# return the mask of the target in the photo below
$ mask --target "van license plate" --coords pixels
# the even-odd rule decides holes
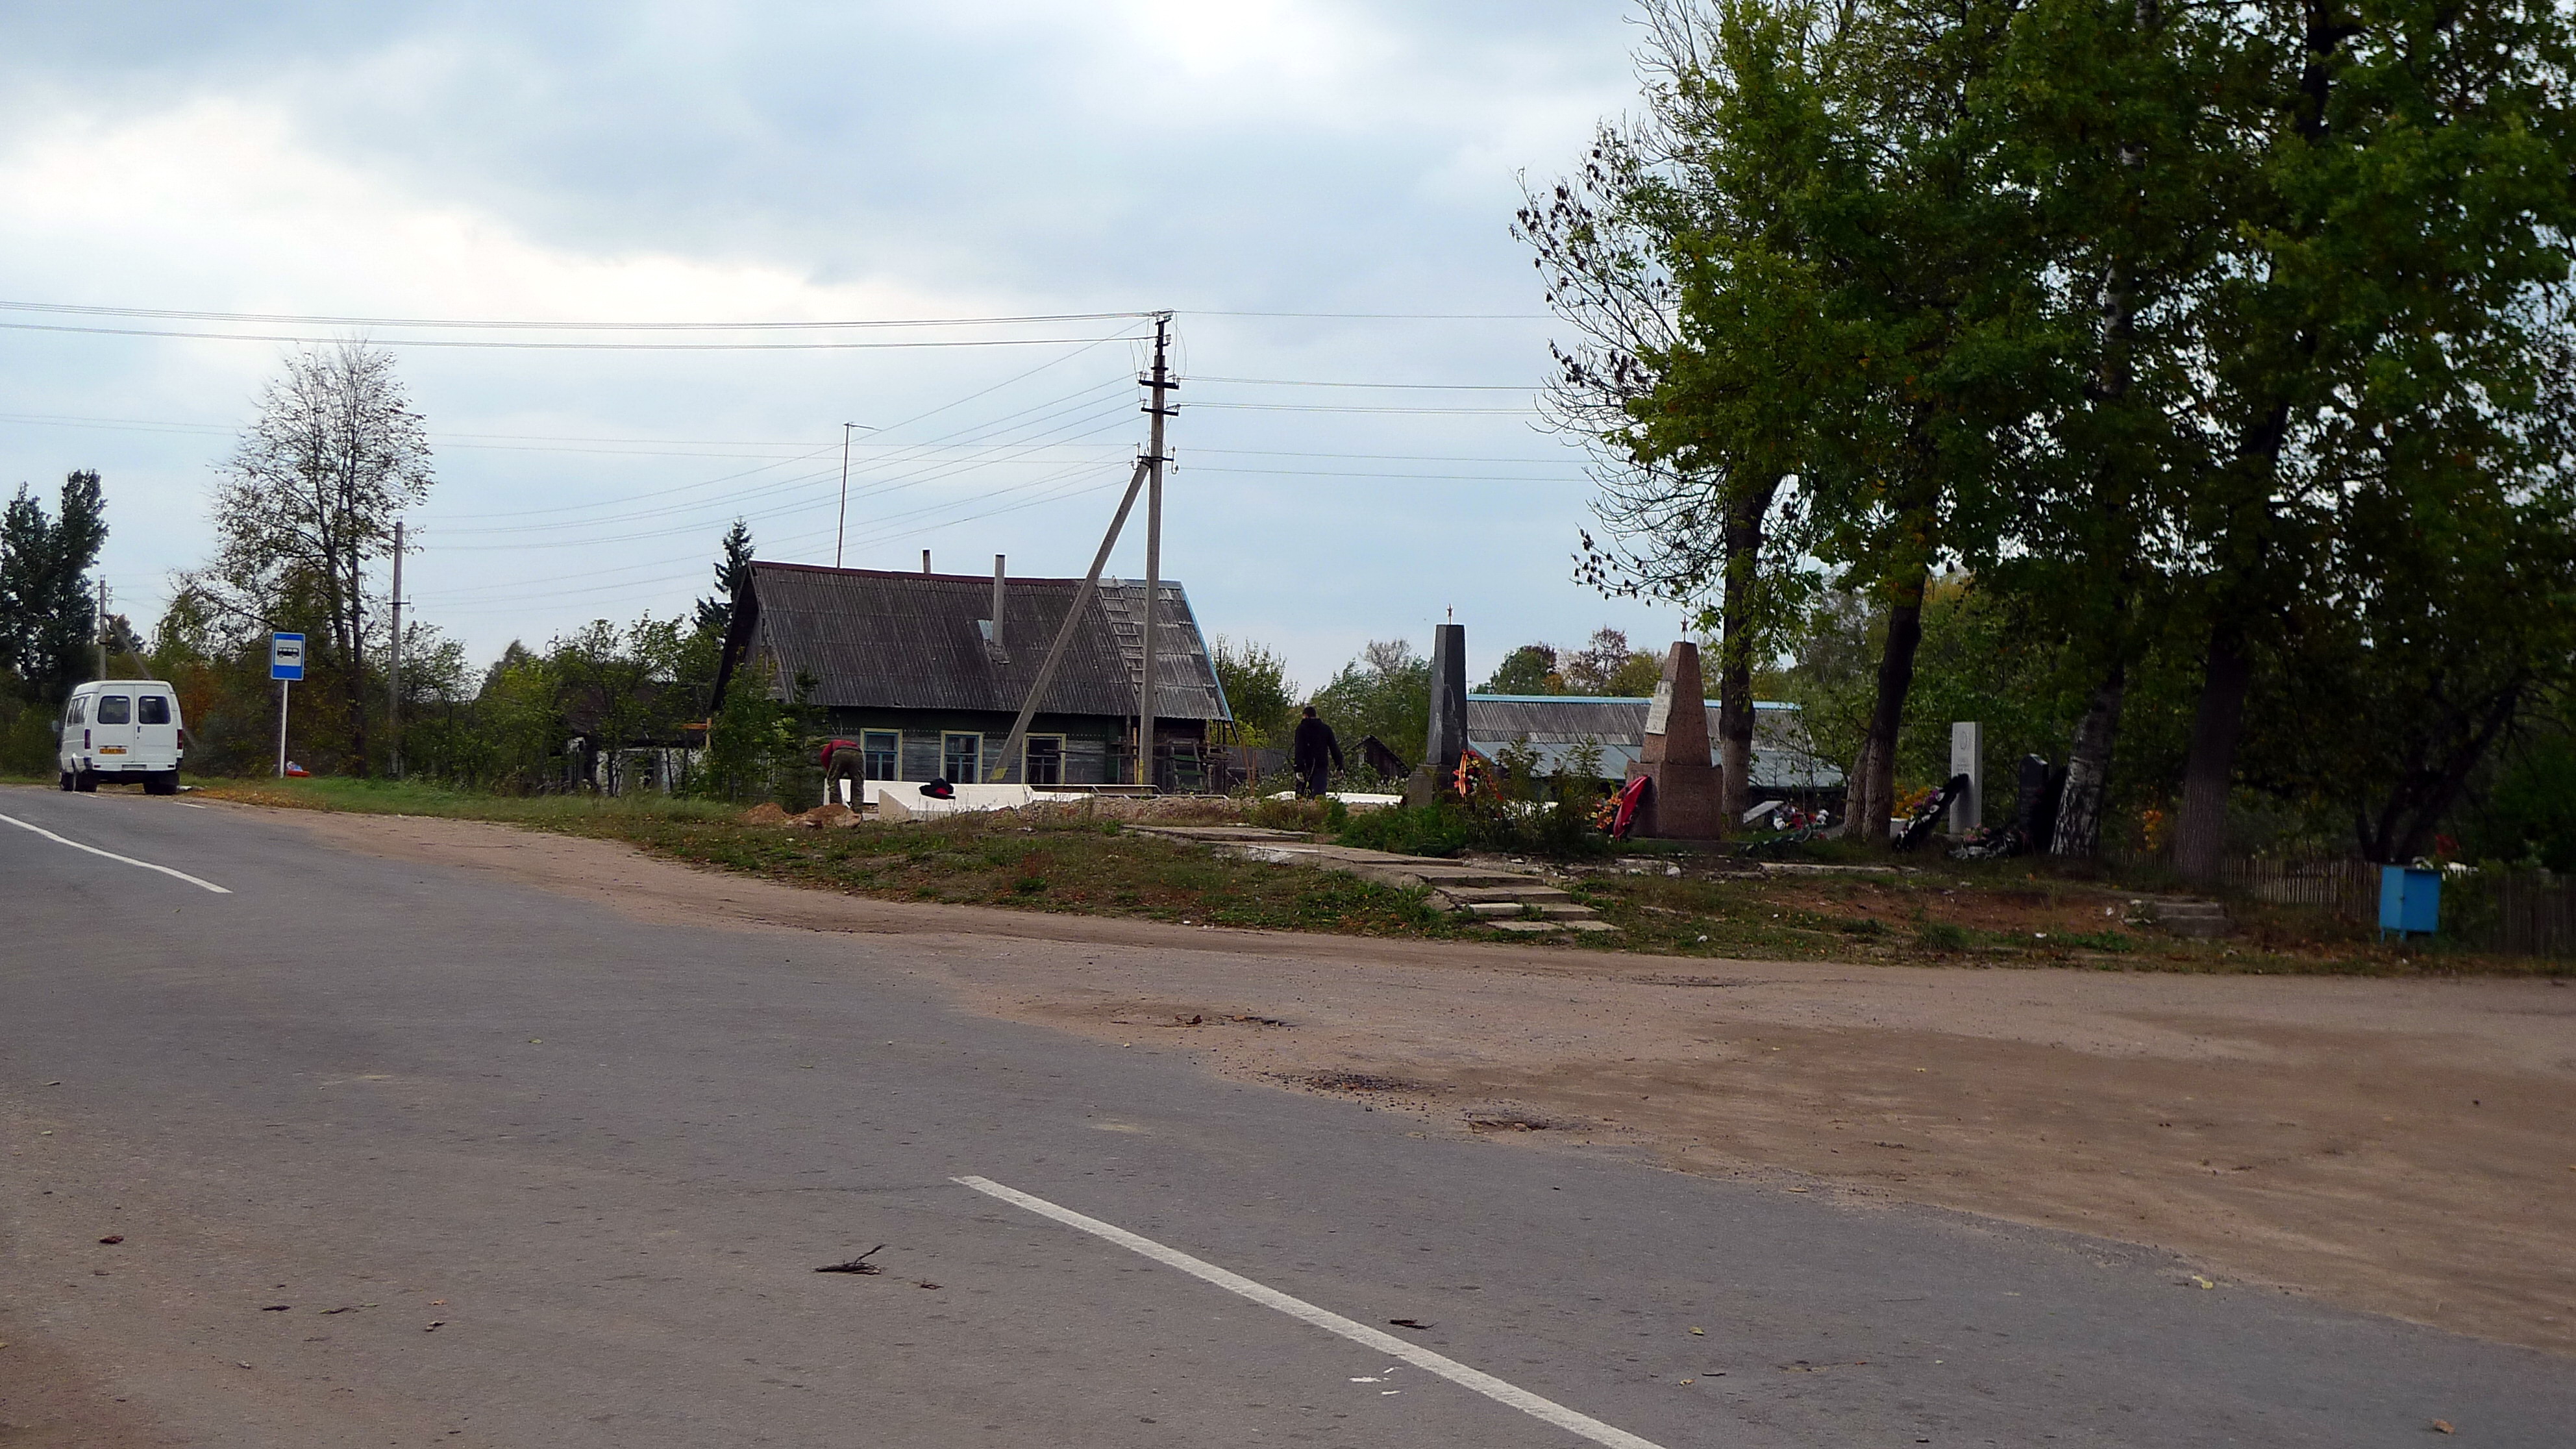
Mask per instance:
[[[127,753],[127,748],[122,746],[102,746],[99,753],[109,755],[121,755]]]

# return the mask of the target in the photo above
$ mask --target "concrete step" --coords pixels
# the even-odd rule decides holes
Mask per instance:
[[[1484,918],[1516,918],[1533,909],[1545,918],[1556,919],[1592,919],[1593,914],[1590,908],[1569,901],[1535,901],[1519,902],[1500,900],[1465,902],[1465,909],[1471,914]]]
[[[1462,901],[1570,901],[1570,894],[1559,887],[1538,883],[1525,883],[1516,885],[1462,887],[1446,886],[1441,888],[1445,894]]]
[[[1524,886],[1532,882],[1531,876],[1512,873],[1416,864],[1407,867],[1431,887],[1445,889]]]
[[[2158,925],[2174,935],[2190,939],[2212,939],[2226,935],[2231,930],[2224,906],[2217,901],[2187,900],[2155,900],[2147,903],[2149,913]]]

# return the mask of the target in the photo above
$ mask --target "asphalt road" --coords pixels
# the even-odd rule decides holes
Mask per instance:
[[[976,1176],[1145,1238],[1657,1445],[2420,1445],[2438,1418],[2471,1444],[2565,1446],[2576,1418],[2570,1363],[2228,1283],[2206,1290],[2161,1254],[2066,1235],[1666,1172],[1621,1154],[1451,1139],[1352,1103],[1214,1079],[1174,1052],[1117,1048],[961,1013],[907,968],[905,941],[753,929],[670,929],[481,876],[321,849],[289,820],[132,794],[0,789],[0,815],[226,888],[225,894],[0,823],[0,1384],[37,1403],[26,1365],[44,1364],[53,1401],[99,1417],[91,1442],[262,1445],[1572,1446],[1597,1441],[1135,1251],[955,1181]],[[814,1273],[881,1243],[879,1275]]]

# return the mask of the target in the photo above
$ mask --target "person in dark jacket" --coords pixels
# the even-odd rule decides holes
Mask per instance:
[[[1298,778],[1298,794],[1310,798],[1322,796],[1328,788],[1328,769],[1337,770],[1345,768],[1334,731],[1318,717],[1315,708],[1308,705],[1292,736],[1292,766]]]

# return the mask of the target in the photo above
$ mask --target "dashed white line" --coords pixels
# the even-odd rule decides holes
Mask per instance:
[[[8,815],[0,814],[0,821],[22,828],[65,846],[126,864],[167,875],[213,893],[230,894],[229,889],[169,867],[119,854],[69,839],[44,828]]]
[[[1371,1348],[1610,1449],[1660,1449],[1654,1443],[1426,1349],[1294,1297],[1137,1234],[982,1177],[962,1176],[951,1179],[959,1184],[1095,1236],[1336,1335]]]

